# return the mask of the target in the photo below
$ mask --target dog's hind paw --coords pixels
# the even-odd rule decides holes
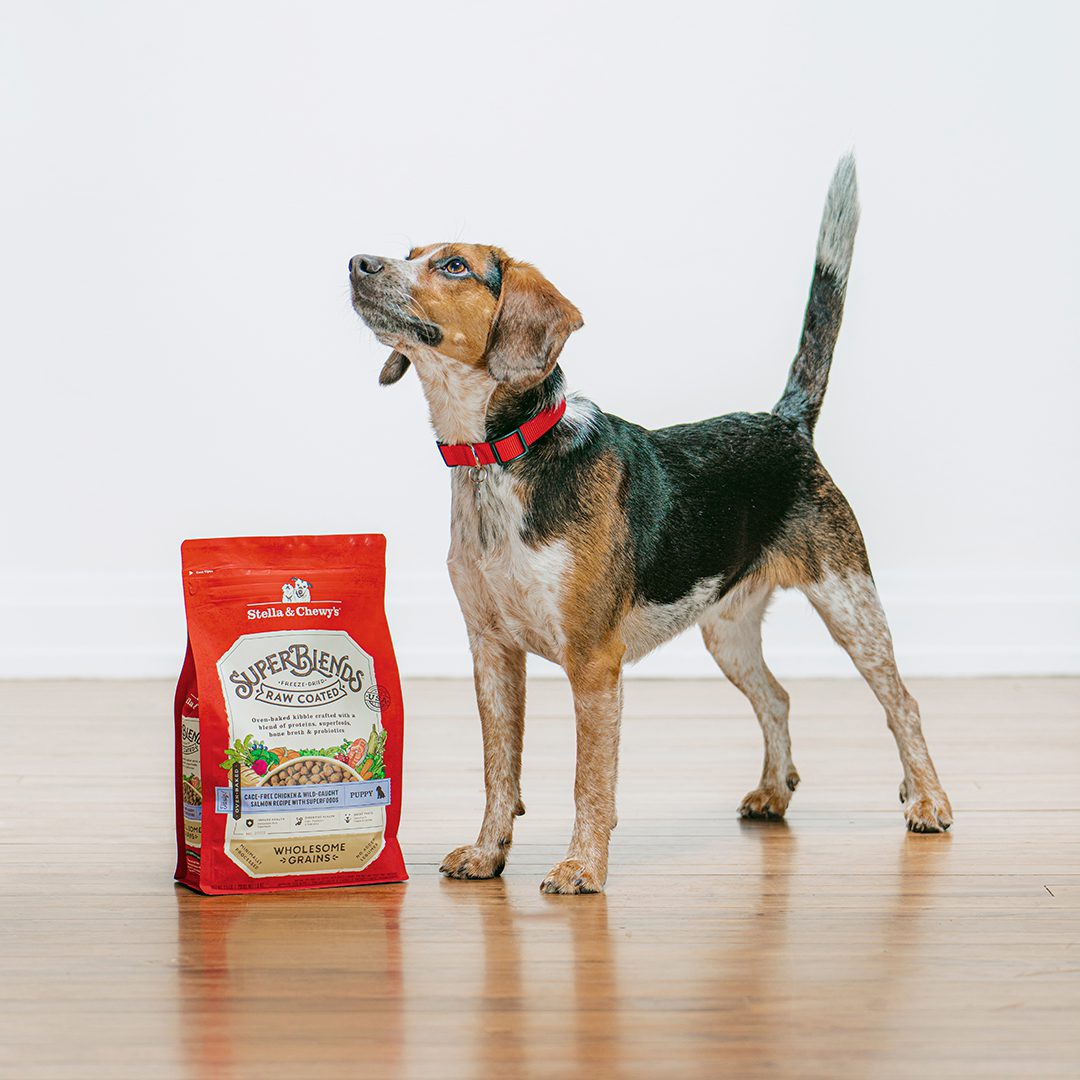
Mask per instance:
[[[942,790],[927,792],[916,795],[904,803],[904,815],[907,827],[911,832],[924,833],[946,832],[953,823],[952,811],[948,798]]]
[[[454,850],[444,858],[439,870],[449,878],[472,880],[490,879],[501,875],[506,861],[506,848],[491,850],[467,844]]]
[[[768,820],[778,820],[784,817],[794,789],[788,781],[782,788],[759,787],[745,796],[739,808],[739,817],[746,818]],[[798,784],[798,777],[795,773],[794,784]]]

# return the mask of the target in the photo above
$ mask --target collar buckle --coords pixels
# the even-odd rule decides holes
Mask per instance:
[[[526,439],[520,426],[513,431],[497,440],[492,440],[489,445],[496,460],[501,466],[528,454],[530,450],[530,445]],[[521,451],[505,459],[501,455],[498,448],[498,444],[507,440],[515,436],[517,437],[521,445]]]

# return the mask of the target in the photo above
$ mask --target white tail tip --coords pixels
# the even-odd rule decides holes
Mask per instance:
[[[817,262],[831,271],[841,281],[846,281],[851,263],[855,236],[860,214],[858,199],[855,160],[853,154],[849,154],[840,159],[833,176],[826,199],[817,248]]]

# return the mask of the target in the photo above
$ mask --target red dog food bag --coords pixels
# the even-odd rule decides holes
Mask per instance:
[[[207,894],[322,887],[404,881],[407,877],[397,837],[400,814],[403,711],[397,667],[384,611],[385,537],[378,535],[228,538],[185,541],[181,550],[189,643],[175,698],[178,881]]]

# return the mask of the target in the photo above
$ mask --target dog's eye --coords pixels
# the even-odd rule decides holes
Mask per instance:
[[[443,267],[444,271],[453,276],[463,276],[469,273],[469,268],[466,262],[462,258],[454,257],[447,261]]]

